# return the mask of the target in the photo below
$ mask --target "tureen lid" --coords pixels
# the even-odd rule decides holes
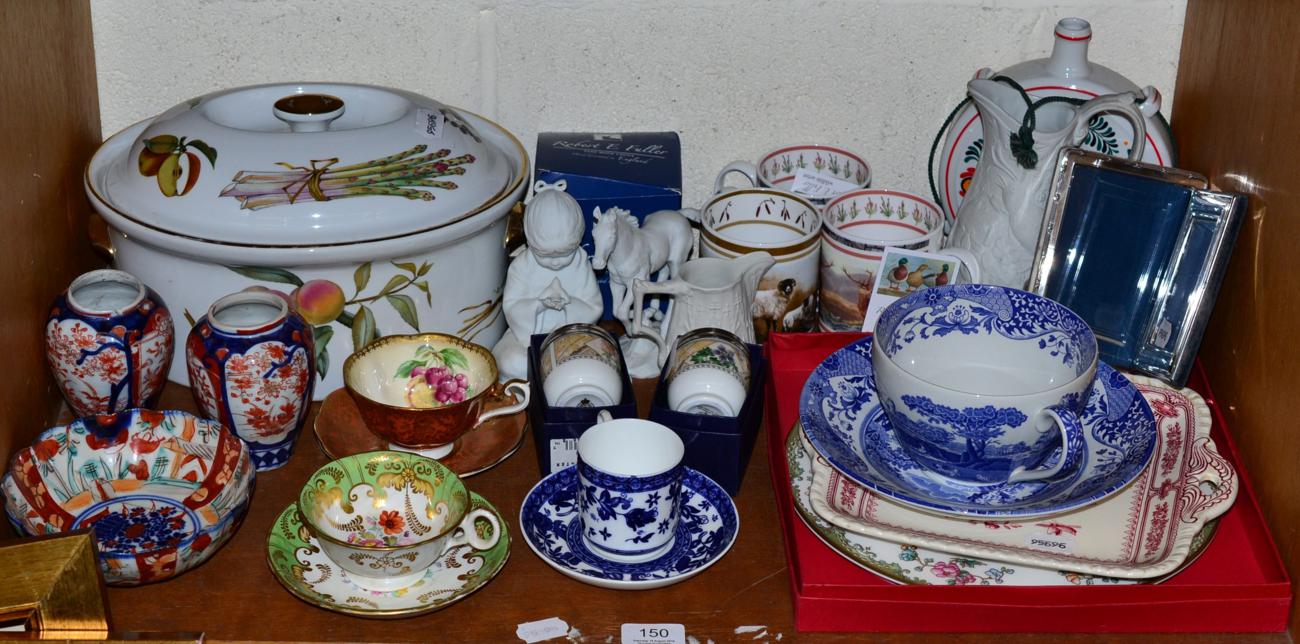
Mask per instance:
[[[459,111],[429,98],[401,90],[354,84],[303,83],[254,86],[220,91],[190,100],[112,137],[134,137],[129,146],[108,140],[90,163],[87,183],[96,198],[132,221],[167,232],[208,241],[261,246],[346,244],[395,237],[437,228],[474,215],[499,202],[522,177],[517,176],[504,152],[482,137]]]

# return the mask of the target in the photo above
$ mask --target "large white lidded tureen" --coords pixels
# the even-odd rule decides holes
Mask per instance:
[[[410,92],[364,85],[308,83],[254,86],[212,93],[186,102],[108,138],[92,159],[84,181],[93,205],[108,223],[115,263],[157,290],[172,310],[181,334],[221,295],[253,286],[293,292],[301,313],[314,325],[322,386],[316,388],[320,399],[340,385],[343,358],[376,336],[419,331],[447,332],[491,347],[505,330],[499,304],[506,263],[504,248],[505,217],[523,193],[529,171],[526,153],[515,137],[493,122]],[[185,361],[173,360],[171,379],[185,384]]]

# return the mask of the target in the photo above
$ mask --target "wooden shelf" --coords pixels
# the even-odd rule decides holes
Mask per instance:
[[[677,585],[651,591],[618,591],[593,587],[565,577],[542,562],[519,537],[518,512],[525,493],[540,479],[531,434],[517,453],[492,470],[467,479],[468,486],[495,504],[507,520],[512,537],[510,559],[499,576],[477,593],[441,611],[408,619],[372,620],[336,614],[302,602],[281,587],[266,565],[266,537],[277,514],[295,500],[303,480],[328,460],[317,444],[309,421],[289,463],[281,469],[260,475],[251,510],[239,531],[226,546],[202,566],[167,582],[134,588],[113,588],[108,592],[114,631],[205,632],[207,640],[247,640],[519,642],[514,630],[519,623],[554,617],[562,618],[588,642],[617,642],[622,623],[683,623],[687,634],[701,642],[761,641],[839,642],[862,641],[863,635],[794,633],[790,586],[767,457],[766,437],[759,438],[737,501],[742,531],[734,547],[720,562],[698,576]],[[943,635],[873,634],[875,642],[928,641],[940,636],[947,642],[979,642],[994,637],[1005,643],[1053,641],[1095,644],[1101,642],[1288,642],[1286,635],[1234,635]],[[168,384],[161,407],[195,410],[188,389]],[[652,391],[652,381],[636,383],[637,400],[644,411]],[[741,626],[763,626],[768,636],[735,632]]]
[[[611,634],[617,640],[621,623],[682,623],[699,642],[735,640],[738,625],[764,625],[772,635],[794,636],[789,585],[763,439],[759,441],[737,502],[742,528],[734,548],[721,561],[697,577],[665,589],[636,592],[599,589],[565,577],[542,562],[519,537],[518,514],[524,495],[540,478],[531,433],[517,453],[495,468],[466,480],[469,487],[493,503],[507,519],[512,538],[510,559],[499,576],[473,595],[441,611],[409,619],[378,621],[336,614],[302,602],[281,587],[266,565],[266,538],[274,520],[285,507],[296,500],[301,485],[314,470],[329,460],[318,446],[309,421],[287,466],[259,475],[252,507],[242,526],[229,543],[202,566],[167,582],[134,588],[111,589],[109,595],[113,629],[120,631],[204,631],[209,639],[305,639],[331,641],[518,641],[514,630],[519,623],[558,616],[591,641],[602,642]],[[161,407],[195,410],[188,390],[173,384],[165,392]],[[637,394],[644,407],[652,391],[652,383],[638,383]]]

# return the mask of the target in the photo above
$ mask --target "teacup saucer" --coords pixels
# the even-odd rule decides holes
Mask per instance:
[[[1085,432],[1085,460],[1077,470],[1044,480],[1015,483],[973,483],[946,478],[917,464],[897,441],[876,396],[871,359],[871,342],[869,336],[837,351],[820,364],[806,382],[800,401],[800,417],[811,444],[837,469],[851,479],[881,495],[922,510],[942,514],[996,518],[1029,518],[1060,513],[1095,503],[1122,489],[1141,473],[1153,453],[1156,441],[1156,421],[1146,400],[1126,377],[1101,362],[1081,418]],[[1059,459],[1059,448],[1047,461]]]
[[[527,414],[521,413],[490,419],[458,439],[452,452],[438,460],[462,478],[484,472],[503,461],[516,452],[522,443],[527,428]],[[388,443],[368,430],[354,402],[345,389],[339,388],[326,397],[314,422],[314,429],[318,444],[328,457],[333,460],[364,452],[390,449]]]
[[[720,486],[699,472],[686,467],[682,483],[681,515],[672,548],[664,555],[643,563],[618,563],[604,559],[591,552],[583,539],[577,506],[578,478],[576,467],[572,466],[547,476],[529,491],[521,508],[520,523],[524,540],[541,559],[564,575],[595,586],[617,589],[653,589],[674,584],[694,576],[724,556],[733,544],[739,530],[739,519],[732,499]]]
[[[509,556],[510,541],[506,522],[492,505],[476,494],[471,493],[472,508],[485,508],[497,515],[502,534],[494,547],[485,551],[477,551],[466,545],[450,548],[418,581],[407,587],[385,592],[364,590],[349,579],[349,575],[322,552],[315,538],[303,524],[296,504],[291,504],[282,512],[273,525],[267,541],[267,563],[279,582],[296,597],[320,608],[356,616],[376,618],[408,617],[435,611],[466,597],[483,586],[499,573]]]

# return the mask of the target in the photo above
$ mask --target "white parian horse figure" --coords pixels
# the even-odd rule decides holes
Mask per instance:
[[[612,299],[611,307],[616,317],[628,324],[636,313],[630,288],[633,279],[650,280],[650,276],[667,267],[666,279],[676,278],[681,264],[688,258],[693,240],[690,221],[679,211],[664,210],[649,214],[639,226],[637,219],[624,210],[613,206],[602,213],[598,207],[594,212],[595,224],[593,228],[594,250],[592,265],[595,269],[608,269]]]

